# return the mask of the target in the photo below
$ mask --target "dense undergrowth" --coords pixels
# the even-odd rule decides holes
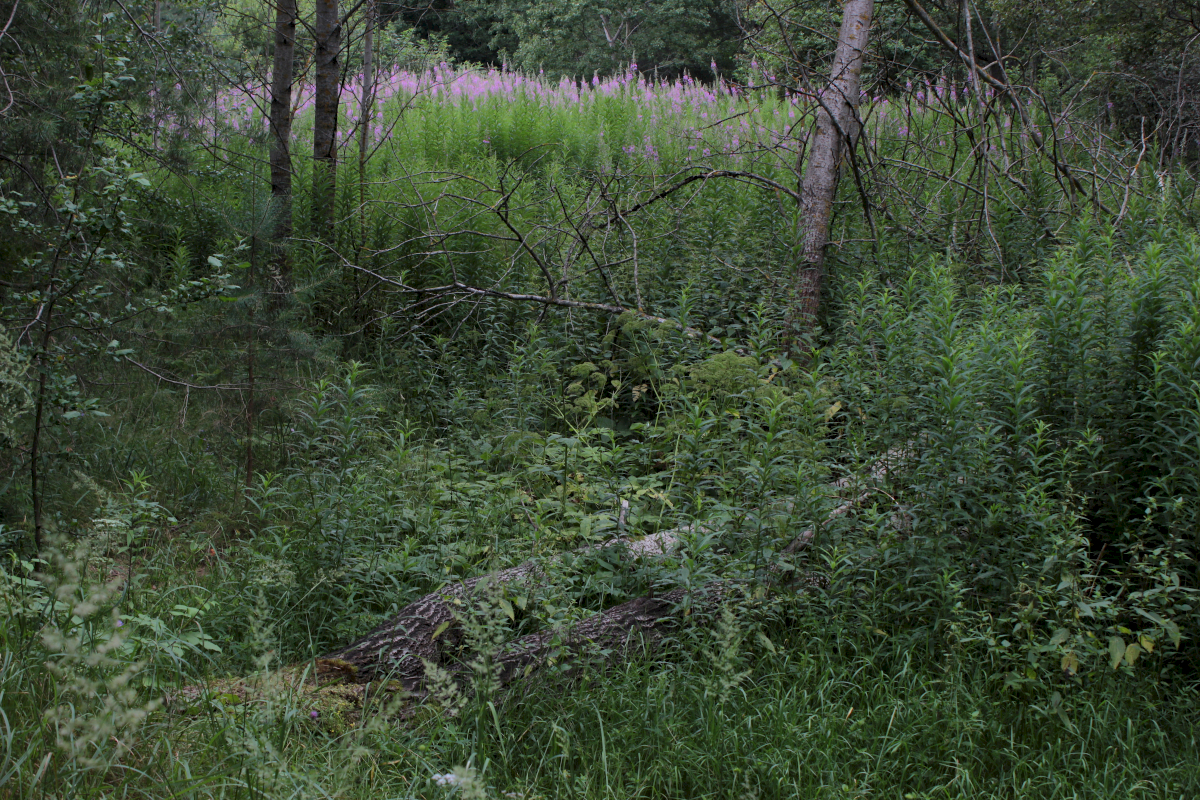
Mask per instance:
[[[898,208],[893,232],[868,241],[853,183],[846,181],[827,324],[801,362],[787,357],[777,276],[789,261],[793,205],[759,185],[711,180],[654,205],[579,252],[568,209],[627,210],[689,172],[687,140],[645,137],[699,126],[694,105],[681,128],[639,122],[632,94],[567,113],[529,94],[466,113],[467,98],[412,106],[360,185],[346,180],[334,243],[299,230],[293,301],[269,297],[271,207],[245,141],[201,155],[187,185],[160,174],[114,229],[147,266],[126,289],[130,296],[196,281],[197,297],[173,304],[166,323],[130,322],[128,343],[159,375],[98,358],[78,373],[104,399],[59,420],[47,496],[56,536],[46,553],[29,552],[25,498],[5,490],[0,795],[15,797],[658,797],[1192,797],[1200,791],[1195,726],[1200,442],[1200,252],[1190,177],[1149,174],[1119,218],[1094,218],[1044,185],[1034,162],[995,182],[996,215],[1011,218],[989,245],[967,246]],[[567,623],[650,591],[727,581],[739,587],[722,614],[687,619],[663,648],[641,659],[560,664],[506,694],[479,690],[450,716],[432,703],[399,725],[387,714],[331,708],[278,678],[278,667],[309,664],[438,586],[532,558],[546,558],[547,580],[475,611],[504,636]],[[403,305],[404,293],[457,280],[515,291],[543,279],[541,263],[577,263],[571,296],[645,312],[620,315],[492,302]],[[920,109],[878,126],[876,187],[897,180],[954,219],[961,202],[948,185],[886,168],[923,140],[940,170],[955,173],[943,118]],[[683,550],[631,568],[604,554],[550,558],[585,544],[695,524]],[[786,153],[757,144],[731,155],[731,130],[703,165],[785,180]],[[194,705],[162,707],[163,696],[235,675],[259,681],[250,700],[215,686]],[[838,479],[865,491],[852,513],[831,516]],[[780,573],[818,572],[821,585],[794,593]],[[186,190],[208,192],[200,213],[178,218]],[[236,389],[195,390],[163,379],[163,373]],[[782,550],[810,526],[815,540],[793,559]],[[792,101],[771,100],[758,119],[782,121]]]

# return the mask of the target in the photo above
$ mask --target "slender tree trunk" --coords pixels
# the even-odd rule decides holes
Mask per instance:
[[[43,326],[40,344],[35,360],[38,376],[38,388],[35,400],[35,415],[30,447],[30,481],[35,551],[40,555],[44,542],[43,476],[41,470],[41,454],[42,434],[46,426],[46,414],[49,397],[48,376],[52,367],[48,362],[49,348],[53,332],[52,325],[58,293],[57,279],[62,252],[61,244],[51,268],[45,292],[48,301],[38,312]]]
[[[315,87],[313,196],[312,217],[315,236],[331,239],[336,194],[337,120],[340,101],[341,78],[339,61],[341,30],[338,0],[317,0],[314,35],[316,68]]]
[[[34,545],[36,553],[41,554],[43,546],[44,516],[42,500],[43,491],[40,468],[41,448],[41,435],[45,425],[44,417],[47,400],[47,374],[49,369],[44,360],[49,341],[49,320],[47,320],[46,333],[42,341],[42,346],[38,356],[38,389],[35,402],[35,416],[30,448],[30,480],[34,533]]]
[[[291,100],[293,79],[297,10],[297,0],[276,0],[276,17],[274,33],[275,48],[272,72],[270,114],[270,166],[272,199],[277,216],[273,239],[276,254],[276,267],[283,292],[291,288],[291,266],[286,251],[286,240],[292,236],[291,196],[292,192],[292,166],[290,153],[291,113]]]
[[[368,158],[369,133],[375,89],[373,54],[373,37],[377,11],[377,0],[370,0],[366,13],[363,53],[363,68],[360,105],[359,138],[359,181],[360,207],[359,216],[361,224],[361,248],[365,249],[366,245],[367,226],[365,210],[366,194],[366,170]]]
[[[253,451],[254,420],[255,400],[255,378],[256,332],[253,326],[253,316],[251,319],[250,340],[247,353],[248,365],[248,393],[246,405],[246,421],[245,473],[244,482],[247,497],[253,485],[254,462]]]
[[[159,150],[159,110],[161,106],[160,88],[157,78],[153,81],[153,94],[151,121],[152,127],[152,144],[155,151]],[[162,33],[161,4],[160,0],[155,0],[153,7],[153,30],[156,37]]]
[[[839,165],[844,152],[855,145],[859,131],[857,111],[859,103],[861,75],[875,0],[847,0],[844,4],[843,17],[828,86],[819,95],[820,106],[809,149],[810,155],[800,186],[801,208],[798,233],[800,260],[794,281],[791,314],[794,327],[809,325],[815,320],[821,297],[825,249],[828,242],[829,227],[839,174]]]

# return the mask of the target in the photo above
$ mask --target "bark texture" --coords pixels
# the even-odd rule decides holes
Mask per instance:
[[[273,237],[279,256],[277,260],[280,280],[286,287],[290,286],[290,264],[283,250],[283,243],[292,236],[292,168],[290,144],[291,130],[291,102],[294,66],[297,10],[297,0],[276,0],[276,16],[274,30],[274,54],[271,85],[270,122],[270,146],[269,155],[271,190],[277,216]]]
[[[844,154],[855,145],[859,132],[858,113],[861,76],[875,0],[847,0],[844,5],[842,22],[828,85],[819,95],[820,106],[810,144],[810,156],[801,181],[801,210],[798,235],[800,246],[800,261],[796,275],[792,308],[793,322],[802,327],[815,319],[820,301],[824,269],[824,260],[834,199],[839,176],[839,166]]]
[[[485,598],[487,587],[519,590],[531,587],[546,578],[540,562],[529,561],[507,569],[445,587],[423,597],[403,608],[398,615],[348,646],[322,658],[324,670],[343,670],[360,682],[384,678],[400,681],[408,691],[420,691],[425,679],[425,661],[454,671],[464,637],[458,619],[473,603]],[[662,627],[683,595],[671,591],[663,595],[639,598],[611,609],[563,630],[548,630],[517,639],[508,644],[497,660],[503,682],[544,659],[552,642],[565,639],[580,644],[593,640],[606,648],[620,649],[631,631],[651,632]],[[676,529],[631,542],[619,540],[613,544],[624,547],[629,558],[662,556],[676,548],[685,529]]]
[[[360,92],[360,114],[358,136],[359,140],[358,169],[360,211],[358,215],[360,220],[359,262],[362,260],[362,251],[366,249],[368,231],[367,214],[363,211],[366,207],[367,164],[369,157],[370,129],[375,91],[374,56],[374,34],[378,13],[376,0],[370,0],[365,11],[365,28],[363,39],[362,82]],[[357,283],[357,273],[351,277]]]
[[[320,675],[362,683],[382,679],[398,680],[408,692],[423,693],[427,661],[459,677],[470,671],[461,663],[474,654],[464,651],[464,632],[458,622],[471,603],[485,598],[488,589],[527,590],[549,579],[540,562],[530,562],[439,589],[404,607],[399,614],[348,646],[317,660]],[[592,646],[620,659],[631,647],[652,646],[679,622],[685,598],[692,613],[714,612],[733,588],[732,582],[716,581],[688,594],[685,588],[636,598],[566,627],[541,631],[507,642],[491,662],[501,686],[529,675],[565,649],[576,653]],[[826,524],[850,512],[874,494],[874,485],[888,474],[890,466],[909,457],[902,447],[886,454],[863,476],[847,476],[830,485],[833,494],[843,500],[823,518]],[[693,529],[691,525],[632,540],[622,538],[576,550],[575,554],[608,546],[621,546],[627,560],[660,558],[676,551]],[[803,529],[782,552],[791,555],[812,543],[816,526]],[[801,572],[798,580],[805,586],[827,586],[825,575]]]
[[[315,98],[313,144],[314,169],[313,174],[313,215],[314,233],[321,238],[332,231],[336,191],[337,122],[340,99],[341,80],[339,59],[341,47],[341,26],[338,0],[317,0],[314,29],[315,49]]]

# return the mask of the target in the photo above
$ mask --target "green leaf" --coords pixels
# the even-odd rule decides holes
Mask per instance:
[[[1179,649],[1181,641],[1181,634],[1178,626],[1173,620],[1165,620],[1163,625],[1177,650]]]
[[[1057,646],[1065,642],[1069,636],[1069,631],[1064,628],[1059,628],[1052,636],[1050,642],[1050,646]]]
[[[1124,659],[1128,665],[1132,666],[1143,651],[1139,644],[1135,643],[1131,643],[1126,647],[1124,654]]]
[[[1126,646],[1122,638],[1118,636],[1114,636],[1109,638],[1108,648],[1110,659],[1110,667],[1115,670],[1118,667],[1125,656]]]
[[[443,633],[448,629],[451,624],[451,620],[447,620],[440,625],[438,627],[431,636],[431,640],[435,640]]]
[[[515,621],[515,614],[513,606],[511,602],[505,598],[499,598],[498,602],[501,608],[509,618],[510,620]]]

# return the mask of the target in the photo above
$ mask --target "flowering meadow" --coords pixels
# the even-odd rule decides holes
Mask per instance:
[[[613,76],[551,83],[540,76],[439,64],[423,71],[391,71],[379,77],[361,152],[363,86],[356,80],[346,84],[338,130],[340,153],[337,249],[373,271],[417,288],[459,281],[489,289],[539,294],[551,293],[541,261],[568,265],[562,277],[575,298],[642,308],[654,314],[672,314],[681,289],[696,280],[719,289],[693,293],[694,311],[724,326],[737,324],[728,307],[771,302],[787,289],[772,276],[785,275],[793,258],[800,167],[820,97],[784,91],[765,73],[757,83],[656,82],[632,68]],[[1028,160],[1031,147],[989,90],[977,98],[968,86],[925,80],[894,96],[862,97],[863,145],[840,189],[838,208],[851,209],[883,191],[900,191],[914,202],[835,218],[834,234],[853,262],[878,257],[878,251],[855,253],[881,214],[893,226],[929,240],[935,218],[968,217],[986,201],[991,215],[1015,217],[1024,198],[1009,178],[1019,175],[1036,186],[1046,175]],[[262,220],[265,184],[265,89],[248,84],[218,95],[206,130],[221,164],[253,177],[251,191],[229,198],[232,205],[250,204],[240,217]],[[312,125],[313,88],[301,85],[294,95],[293,159],[297,225],[303,235],[311,161],[305,157]],[[1026,218],[988,232],[988,255],[1001,273],[1029,260],[1034,239]],[[585,248],[577,227],[582,220],[642,207]],[[320,288],[333,275],[313,257],[300,260],[300,276],[313,290],[337,293],[346,281]],[[968,184],[979,167],[981,135],[997,165],[985,174],[990,191],[984,196]],[[979,135],[968,124],[987,103],[997,108]],[[1066,212],[1070,204],[1060,197],[1046,213]],[[1062,140],[1087,156],[1096,146]],[[713,169],[738,174],[695,181]],[[663,199],[658,195],[690,180],[695,182]]]
[[[656,83],[631,65],[629,72],[586,80],[561,79],[558,83],[513,71],[452,66],[446,62],[421,72],[398,70],[378,77],[374,85],[367,144],[372,153],[381,151],[400,158],[450,163],[488,155],[504,160],[520,157],[532,147],[552,147],[554,158],[589,168],[608,167],[624,158],[663,173],[703,164],[726,169],[763,164],[762,155],[788,153],[788,169],[817,108],[817,96],[786,91],[765,73],[759,83],[737,84],[722,80],[706,86],[688,77]],[[900,97],[863,95],[861,112],[869,141],[876,149],[891,139],[909,141],[910,135],[943,115],[968,117],[978,102],[970,86],[926,79],[923,84],[909,81]],[[210,135],[233,132],[261,142],[267,130],[267,89],[249,84],[224,91],[215,99],[207,129]],[[344,85],[338,135],[348,161],[358,144],[365,91],[360,76]],[[300,84],[293,93],[295,147],[302,153],[306,134],[310,129],[315,94],[311,84]],[[1068,126],[1063,137],[1067,144],[1085,144]],[[984,87],[982,102],[994,103],[994,90]],[[1011,129],[1011,118],[999,115],[1004,129]]]
[[[676,169],[711,158],[714,153],[743,158],[759,149],[774,149],[791,138],[812,107],[798,96],[788,99],[723,82],[708,87],[689,79],[656,84],[636,71],[636,64],[627,74],[578,82],[565,78],[556,84],[517,72],[456,68],[444,63],[424,72],[397,71],[380,77],[376,85],[367,143],[372,149],[383,148],[396,157],[451,162],[486,154],[505,160],[523,155],[530,147],[553,146],[554,157],[594,168],[627,159],[643,162],[661,171]],[[245,86],[216,99],[217,119],[237,132],[266,131],[262,87]],[[345,86],[338,140],[343,148],[356,147],[364,89],[359,80]],[[293,103],[299,143],[311,121],[313,87],[301,86]]]

